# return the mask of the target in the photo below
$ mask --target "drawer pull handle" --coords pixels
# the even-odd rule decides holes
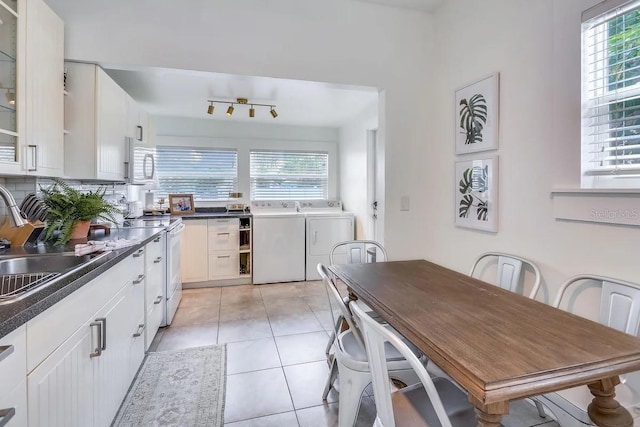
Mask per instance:
[[[101,323],[101,350],[106,350],[106,336],[107,334],[106,329],[107,319],[105,318],[98,318],[94,320]]]
[[[103,323],[95,321],[97,322],[91,322],[89,326],[91,327],[89,328],[97,327],[98,335],[98,345],[93,352],[90,353],[90,358],[98,357],[101,356],[102,352],[101,348],[102,340],[102,324]]]
[[[14,352],[14,347],[13,345],[10,345],[6,346],[0,346],[0,361],[4,360],[7,357]]]
[[[153,240],[153,241],[157,243],[161,241],[161,237],[158,237]]]
[[[134,252],[133,257],[136,258],[142,256],[144,253],[144,249],[140,249],[135,253]]]
[[[144,280],[145,276],[146,275],[142,274],[138,276],[137,280],[135,280],[132,282],[134,285],[139,284]]]
[[[155,299],[154,304],[156,304],[156,305],[161,303],[163,299],[163,296],[159,295],[161,296],[158,296],[156,300]]]
[[[227,232],[222,232],[224,233],[217,233],[218,236],[224,235],[228,235],[231,233]]]
[[[156,263],[156,264],[161,262],[163,258],[162,257],[158,257],[152,262]]]
[[[139,324],[138,329],[133,335],[134,338],[140,337],[144,331],[145,327],[145,324]]]
[[[15,408],[11,407],[13,408],[1,409],[0,412],[0,427],[7,425],[8,422],[12,419],[15,414]]]
[[[227,256],[218,256],[217,258],[221,259],[226,258],[230,258],[230,255],[225,255]]]

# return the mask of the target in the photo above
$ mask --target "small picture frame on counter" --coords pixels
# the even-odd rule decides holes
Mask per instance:
[[[190,214],[195,212],[193,194],[169,194],[169,209],[170,213],[174,215],[185,214]]]

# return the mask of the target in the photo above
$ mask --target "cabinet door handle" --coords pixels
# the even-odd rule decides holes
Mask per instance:
[[[98,346],[96,346],[94,351],[90,353],[90,358],[97,357],[101,356],[102,352],[101,348],[102,338],[102,323],[100,322],[91,322],[89,326],[93,329],[94,326],[97,327],[98,335]],[[93,344],[93,334],[91,334],[91,341]]]
[[[10,345],[6,346],[0,346],[0,361],[4,360],[7,357],[14,352],[14,347],[13,345]]]
[[[218,236],[224,235],[228,235],[231,233],[227,232],[223,232],[221,233],[217,233]]]
[[[99,318],[95,319],[96,322],[100,322],[101,324],[101,350],[106,350],[106,342],[107,336],[106,338],[107,333],[106,328],[107,323],[107,319],[103,317],[104,318]]]
[[[225,255],[227,256],[218,256],[217,258],[221,259],[226,258],[230,258],[230,255]]]
[[[139,284],[144,280],[145,276],[146,275],[142,274],[138,276],[137,280],[135,280],[132,282],[134,285]]]
[[[156,264],[161,262],[163,258],[161,257],[157,257],[156,260],[152,261],[155,263],[156,263]]]
[[[33,167],[28,169],[29,172],[37,171],[38,156],[37,145],[30,145],[32,144],[28,145],[28,148],[33,150],[32,153],[32,163]]]
[[[135,127],[138,129],[136,130],[138,130],[136,139],[139,141],[142,141],[143,139],[143,127],[139,125]]]
[[[145,324],[139,324],[138,327],[138,329],[133,335],[134,338],[140,337],[144,331],[145,327]]]
[[[133,257],[136,258],[142,256],[144,253],[144,249],[140,249],[135,253],[134,252]]]
[[[153,241],[157,243],[161,241],[161,237],[158,237],[153,240]]]
[[[11,407],[13,408],[1,409],[0,412],[0,427],[2,427],[6,425],[12,419],[15,414],[15,408]]]
[[[158,296],[156,300],[154,302],[155,305],[157,305],[161,303],[163,299],[163,296],[159,295],[161,296]]]

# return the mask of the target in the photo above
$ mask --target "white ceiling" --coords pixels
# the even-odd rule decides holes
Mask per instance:
[[[357,115],[377,101],[378,94],[376,88],[338,86],[333,84],[193,71],[155,68],[115,67],[107,66],[106,71],[116,82],[152,115],[174,116],[220,120],[262,122],[278,124],[339,127]],[[239,97],[248,99],[249,103],[275,105],[278,117],[274,119],[269,113],[269,108],[256,106],[255,118],[248,118],[249,106],[236,105],[232,118],[225,114],[228,105],[215,103],[214,115],[207,115],[208,99],[232,101]]]
[[[364,2],[380,4],[393,7],[419,10],[427,12],[432,12],[436,9],[442,4],[444,0],[358,0]]]
[[[324,126],[337,127],[342,125],[377,101],[377,88],[347,87],[324,83],[211,73],[185,70],[131,67],[126,65],[101,64],[118,83],[152,115],[178,116],[216,120],[245,121],[312,126]],[[126,0],[113,0],[107,3],[97,0],[46,0],[68,25],[99,18],[103,8],[114,8],[114,1],[126,5]],[[239,97],[248,98],[249,102],[275,105],[279,116],[274,120],[266,107],[256,107],[255,118],[248,118],[248,106],[237,106],[232,118],[224,114],[227,107],[221,104],[216,105],[214,116],[206,115],[207,99],[217,99],[231,101]],[[445,0],[352,0],[430,13]]]

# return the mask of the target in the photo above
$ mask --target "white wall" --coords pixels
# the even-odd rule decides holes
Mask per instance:
[[[374,179],[368,176],[368,160],[367,131],[378,129],[378,103],[376,102],[340,129],[339,155],[340,161],[340,192],[344,210],[350,211],[355,214],[355,234],[357,239],[370,239],[368,219],[371,215],[368,204],[368,179]]]
[[[640,234],[638,228],[554,220],[552,212],[551,190],[555,187],[580,186],[580,13],[598,0],[485,0],[447,0],[436,15],[436,50],[434,60],[433,124],[429,133],[429,155],[424,157],[426,174],[425,196],[428,201],[424,212],[428,225],[427,243],[423,248],[425,257],[462,271],[467,271],[474,257],[481,252],[495,250],[510,252],[530,258],[539,264],[552,296],[562,280],[577,273],[596,273],[638,282],[637,257]],[[456,88],[495,71],[501,73],[500,135],[499,230],[497,234],[473,231],[454,227],[453,162],[464,157],[454,155],[454,92]]]
[[[71,7],[57,1],[55,11],[66,18],[65,56],[69,59],[101,62],[105,64],[145,65],[359,85],[374,87],[384,90],[380,121],[379,136],[386,146],[386,169],[385,244],[394,258],[414,258],[420,255],[419,242],[424,242],[425,228],[416,226],[425,223],[424,214],[427,199],[424,195],[425,175],[423,166],[427,148],[427,131],[431,82],[429,63],[433,41],[433,21],[431,16],[414,11],[397,9],[355,1],[331,0],[316,2],[295,0],[197,1],[186,7],[181,2],[135,1],[116,0],[109,2],[77,2]],[[411,212],[399,212],[401,195],[411,195]]]
[[[236,149],[238,153],[238,191],[244,193],[244,202],[249,204],[250,191],[249,170],[249,153],[251,149],[317,151],[327,152],[329,171],[328,193],[329,199],[339,199],[338,176],[338,148],[339,132],[338,128],[278,125],[272,124],[225,122],[224,120],[194,119],[175,117],[155,116],[154,120],[156,129],[156,145],[163,145],[193,147],[206,147]],[[224,206],[227,202],[198,202],[197,206]]]

